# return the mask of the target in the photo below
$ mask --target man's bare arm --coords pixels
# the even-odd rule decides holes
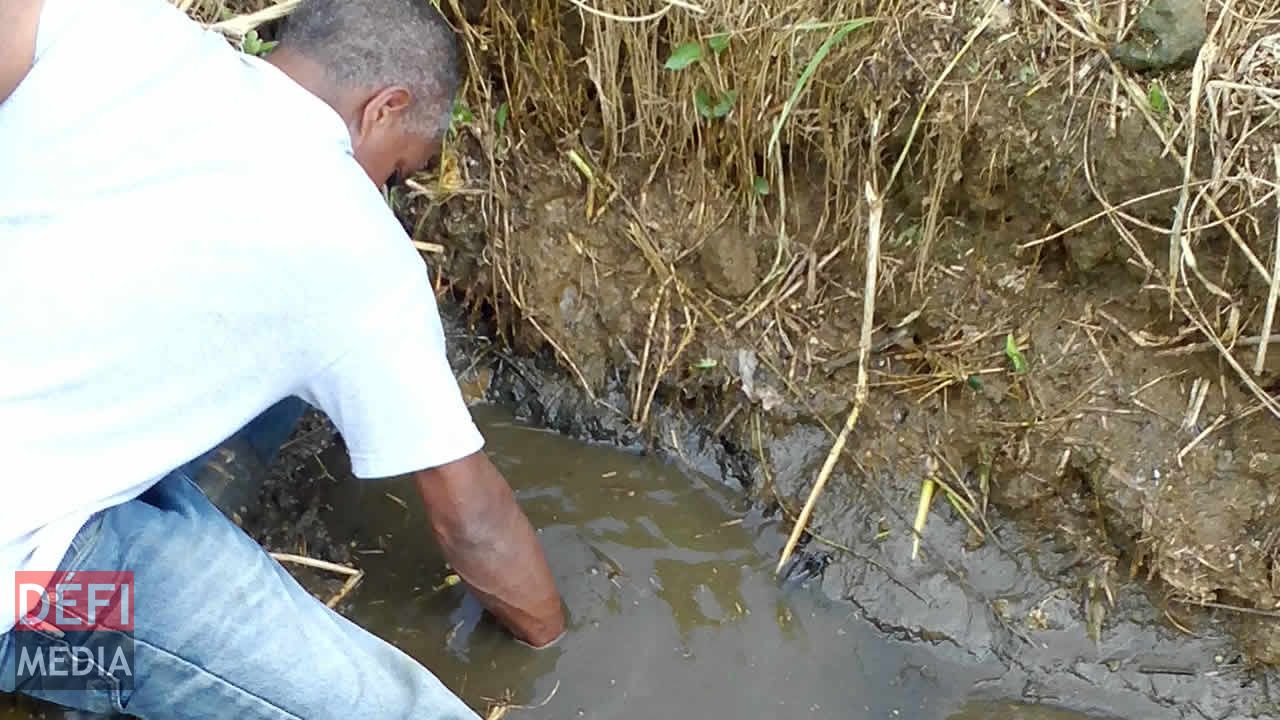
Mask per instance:
[[[434,533],[452,567],[488,610],[519,639],[535,647],[542,647],[556,640],[564,632],[565,622],[561,600],[537,536],[506,481],[482,451],[447,465],[417,473],[415,477]]]
[[[0,0],[0,104],[7,99],[26,76],[33,63],[38,23],[44,0]]]

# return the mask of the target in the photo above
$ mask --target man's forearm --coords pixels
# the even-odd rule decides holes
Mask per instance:
[[[562,604],[537,536],[506,481],[482,452],[453,463],[415,475],[435,535],[452,567],[478,598],[516,637],[535,647],[546,645],[560,636],[565,628]]]

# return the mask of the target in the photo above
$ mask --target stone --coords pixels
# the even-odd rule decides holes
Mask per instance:
[[[1207,24],[1202,0],[1152,0],[1142,11],[1137,20],[1138,36],[1112,47],[1111,56],[1122,66],[1135,71],[1143,72],[1185,68],[1193,63],[1207,36]]]

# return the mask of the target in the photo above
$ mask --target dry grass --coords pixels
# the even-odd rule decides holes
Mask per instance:
[[[1163,116],[1152,109],[1144,86],[1150,81],[1118,68],[1106,55],[1107,46],[1130,31],[1139,6],[1132,2],[996,5],[777,1],[745,4],[714,0],[696,3],[635,0],[492,2],[468,21],[459,0],[445,0],[469,42],[473,79],[469,97],[488,176],[468,179],[490,193],[482,208],[493,235],[494,285],[526,316],[538,314],[524,303],[526,278],[504,235],[510,228],[512,174],[546,161],[549,144],[572,152],[595,169],[588,191],[589,220],[614,212],[633,225],[654,270],[652,282],[677,299],[702,332],[748,332],[766,346],[802,347],[804,316],[831,303],[855,300],[856,293],[831,284],[830,267],[860,254],[867,210],[856,190],[877,177],[898,216],[887,218],[887,234],[904,214],[922,218],[920,237],[908,253],[886,253],[882,291],[899,292],[898,273],[909,272],[911,292],[924,299],[936,268],[931,253],[946,223],[945,199],[963,160],[966,140],[981,98],[1017,83],[997,68],[1011,58],[1041,78],[1028,93],[1060,94],[1087,178],[1097,177],[1090,138],[1137,114],[1185,170],[1183,184],[1165,191],[1177,204],[1164,226],[1125,210],[1131,197],[1110,197],[1090,178],[1101,211],[1073,229],[1109,222],[1149,277],[1133,289],[1164,287],[1188,324],[1217,346],[1262,407],[1280,416],[1280,408],[1244,367],[1255,364],[1236,343],[1246,336],[1269,335],[1263,318],[1274,262],[1271,206],[1276,198],[1271,151],[1280,99],[1273,72],[1278,36],[1266,34],[1280,15],[1274,2],[1233,3],[1210,7],[1211,33],[1194,71],[1163,76],[1171,107]],[[743,303],[690,295],[676,265],[697,247],[647,231],[653,220],[639,201],[652,183],[678,170],[687,183],[678,191],[698,226],[715,226],[729,212],[745,217],[747,233],[773,236],[773,261],[756,291]],[[737,93],[732,111],[719,122],[699,119],[694,99],[697,91]],[[674,47],[690,42],[703,42],[703,60],[676,72],[663,67]],[[1166,234],[1167,263],[1138,235],[1153,230]],[[562,339],[541,328],[571,366],[574,359]],[[1215,238],[1225,232],[1236,252],[1220,257]],[[847,23],[860,17],[872,21],[831,42]],[[990,174],[1000,174],[999,148],[991,148]],[[716,54],[707,43],[727,35],[728,48]],[[884,118],[882,137],[870,138],[873,118]],[[752,189],[761,177],[772,192],[765,198]],[[572,175],[569,163],[537,170]],[[510,116],[502,133],[494,131],[499,111]],[[1069,231],[1051,230],[1043,242],[1056,241]],[[1215,254],[1210,270],[1199,260],[1205,252]],[[795,202],[797,192],[821,202]],[[1256,273],[1262,289],[1244,277]],[[1043,241],[1027,237],[1026,250]]]

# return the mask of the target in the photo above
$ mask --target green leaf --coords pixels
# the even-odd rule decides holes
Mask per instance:
[[[762,196],[768,196],[770,192],[770,187],[768,182],[763,176],[756,176],[753,181],[753,188],[757,195]]]
[[[266,54],[272,51],[279,43],[278,41],[270,41],[262,44],[259,54]]]
[[[967,383],[969,387],[976,391],[982,389],[983,385],[982,380],[976,375],[970,375],[967,379]]]
[[[496,113],[495,120],[498,132],[501,133],[505,131],[509,115],[509,105],[507,102],[503,102],[499,107]]]
[[[1149,89],[1148,98],[1152,111],[1162,116],[1168,113],[1168,102],[1160,85],[1153,83]]]
[[[713,117],[718,119],[727,116],[736,103],[738,92],[735,90],[728,90],[720,95],[716,104],[711,110]]]
[[[1012,332],[1006,336],[1005,353],[1011,363],[1014,373],[1021,374],[1027,372],[1028,364],[1024,356],[1018,347]]]
[[[474,121],[474,115],[470,109],[463,102],[456,102],[453,109],[452,120],[455,125],[464,125],[469,124]]]
[[[701,116],[708,119],[712,118],[712,101],[709,92],[704,89],[697,89],[694,94],[694,101],[696,109]]]
[[[690,365],[691,369],[700,370],[708,370],[717,367],[718,363],[714,358],[704,358]]]
[[[720,34],[708,38],[708,45],[715,54],[719,55],[729,48],[730,40],[730,35],[726,34]]]
[[[736,103],[738,95],[736,90],[726,91],[713,98],[709,91],[702,89],[697,89],[694,95],[695,106],[699,114],[705,119],[721,119],[728,115]]]
[[[699,43],[693,42],[681,45],[675,49],[665,63],[664,67],[669,70],[676,71],[683,70],[701,59],[702,53],[702,47]]]

